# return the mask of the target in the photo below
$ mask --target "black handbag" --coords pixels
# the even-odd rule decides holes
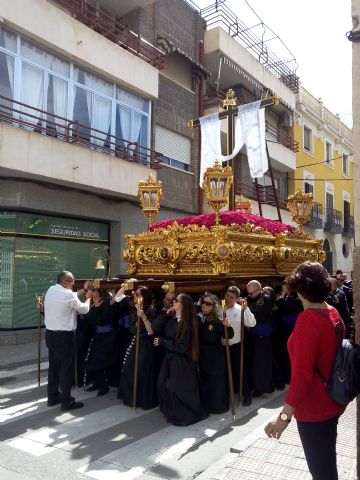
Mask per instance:
[[[344,338],[343,332],[340,321],[334,326],[330,318],[319,309],[307,309],[316,311],[327,319],[333,326],[338,339],[338,346],[334,360],[330,377],[326,380],[317,366],[315,368],[325,385],[325,389],[331,398],[338,403],[345,406],[357,396],[360,392],[360,346],[356,344],[352,341]]]

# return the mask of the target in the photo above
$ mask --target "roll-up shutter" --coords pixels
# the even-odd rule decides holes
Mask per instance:
[[[191,140],[188,138],[171,131],[159,126],[155,126],[155,150],[164,156],[178,161],[188,165],[190,165],[191,155]]]

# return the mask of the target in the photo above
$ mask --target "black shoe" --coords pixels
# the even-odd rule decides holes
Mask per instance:
[[[99,390],[99,389],[98,385],[94,384],[93,384],[88,387],[86,389],[87,392],[91,392],[94,391]]]
[[[83,402],[79,402],[73,401],[74,402],[63,404],[61,406],[61,411],[69,411],[81,408],[84,406]]]
[[[243,406],[246,407],[251,405],[252,404],[252,400],[251,396],[246,396],[245,398],[244,396],[243,402]]]
[[[257,391],[255,391],[252,393],[253,397],[257,398],[262,396],[263,394]]]
[[[99,396],[99,397],[104,395],[108,393],[109,391],[109,387],[104,387],[102,388],[98,391],[97,396]]]
[[[49,407],[57,405],[61,403],[61,398],[59,394],[59,397],[57,399],[49,401],[48,399],[47,405],[49,406]],[[75,401],[75,398],[71,396],[69,400],[69,403],[71,403]]]
[[[275,388],[280,391],[283,391],[285,388],[285,384],[278,384],[280,385],[276,385]]]

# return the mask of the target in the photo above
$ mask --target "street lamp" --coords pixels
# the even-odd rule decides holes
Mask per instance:
[[[148,222],[148,229],[149,231],[152,224],[152,220],[158,213],[160,207],[160,203],[162,199],[162,182],[154,179],[151,173],[146,181],[140,181],[138,184],[138,198],[140,202],[142,210],[143,215],[147,216]]]
[[[308,220],[311,214],[312,209],[314,202],[312,193],[305,193],[301,190],[297,190],[295,194],[288,196],[287,207],[292,217],[293,221],[299,225],[300,230],[302,230],[304,225]]]
[[[207,199],[208,205],[212,207],[215,211],[215,225],[219,227],[220,217],[220,209],[228,202],[230,187],[233,182],[232,168],[229,166],[223,167],[217,159],[213,167],[207,168],[204,174],[203,188]]]

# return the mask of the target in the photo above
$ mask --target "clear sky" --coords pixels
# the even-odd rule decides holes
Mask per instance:
[[[304,88],[317,98],[321,97],[326,107],[335,114],[339,113],[343,122],[352,127],[352,75],[351,70],[352,44],[347,39],[345,35],[352,27],[351,16],[351,0],[247,0],[264,23],[268,25],[282,40],[296,58],[298,67],[297,73]],[[248,27],[253,26],[247,23],[253,21],[257,18],[251,16],[244,0],[226,0],[226,4]],[[193,0],[201,8],[213,4],[215,0]],[[269,48],[275,51],[275,42],[269,42]]]

